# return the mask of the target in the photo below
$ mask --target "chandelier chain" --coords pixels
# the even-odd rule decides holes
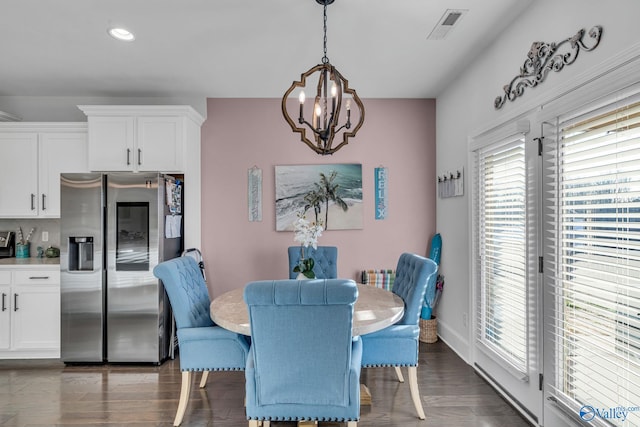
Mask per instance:
[[[327,56],[327,2],[325,2],[324,5],[324,11],[323,20],[324,28],[323,51],[324,55],[322,59],[322,63],[325,64],[329,63],[329,60]]]

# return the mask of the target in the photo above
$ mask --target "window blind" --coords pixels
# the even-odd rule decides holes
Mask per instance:
[[[637,408],[640,404],[640,98],[636,96],[624,99],[573,118],[558,118],[552,137],[545,139],[545,211],[545,289],[550,295],[545,327],[552,348],[553,376],[551,395],[563,405],[581,416],[591,416],[580,408],[595,409],[593,423],[611,425],[640,426],[640,412],[626,417],[602,417],[595,412],[618,408]]]
[[[476,216],[478,234],[476,238],[479,291],[477,297],[476,339],[482,345],[526,375],[528,355],[527,346],[526,241],[526,175],[524,136],[519,135],[476,150],[477,185]]]

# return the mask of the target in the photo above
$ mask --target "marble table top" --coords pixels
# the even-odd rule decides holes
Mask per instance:
[[[404,302],[399,296],[386,290],[369,285],[358,284],[358,298],[354,306],[353,332],[354,336],[367,334],[382,329],[393,324],[402,318],[404,311]],[[251,335],[248,311],[243,298],[243,288],[226,292],[213,300],[210,306],[210,314],[213,321],[218,325],[231,331],[245,335]]]

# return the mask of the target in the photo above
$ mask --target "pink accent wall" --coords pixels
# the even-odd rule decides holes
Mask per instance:
[[[248,281],[288,278],[287,247],[295,244],[292,232],[276,232],[274,203],[275,191],[275,166],[336,163],[362,163],[364,229],[325,231],[319,241],[320,245],[338,246],[338,272],[340,277],[356,279],[359,270],[371,268],[395,268],[401,252],[411,252],[426,256],[431,238],[435,232],[436,175],[435,162],[435,99],[364,99],[365,121],[357,136],[332,156],[320,156],[303,144],[282,117],[279,99],[228,99],[210,98],[207,105],[208,117],[202,128],[202,249],[211,296],[215,297],[226,291],[244,286]],[[263,172],[262,222],[248,222],[247,170],[255,165]],[[375,220],[374,201],[374,167],[386,166],[388,174],[388,214],[386,220]]]

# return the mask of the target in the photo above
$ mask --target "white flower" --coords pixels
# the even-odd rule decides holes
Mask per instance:
[[[308,278],[313,278],[316,276],[313,272],[314,260],[310,257],[305,259],[304,248],[311,246],[315,249],[317,249],[318,238],[321,236],[323,228],[322,223],[309,222],[304,216],[305,215],[298,214],[298,218],[294,224],[294,241],[301,243],[301,256],[297,265],[293,268],[293,272],[301,273]]]
[[[294,241],[299,242],[302,246],[307,247],[311,246],[315,249],[317,249],[318,239],[322,234],[323,226],[314,222],[309,222],[303,215],[299,215],[298,218],[294,224]]]

